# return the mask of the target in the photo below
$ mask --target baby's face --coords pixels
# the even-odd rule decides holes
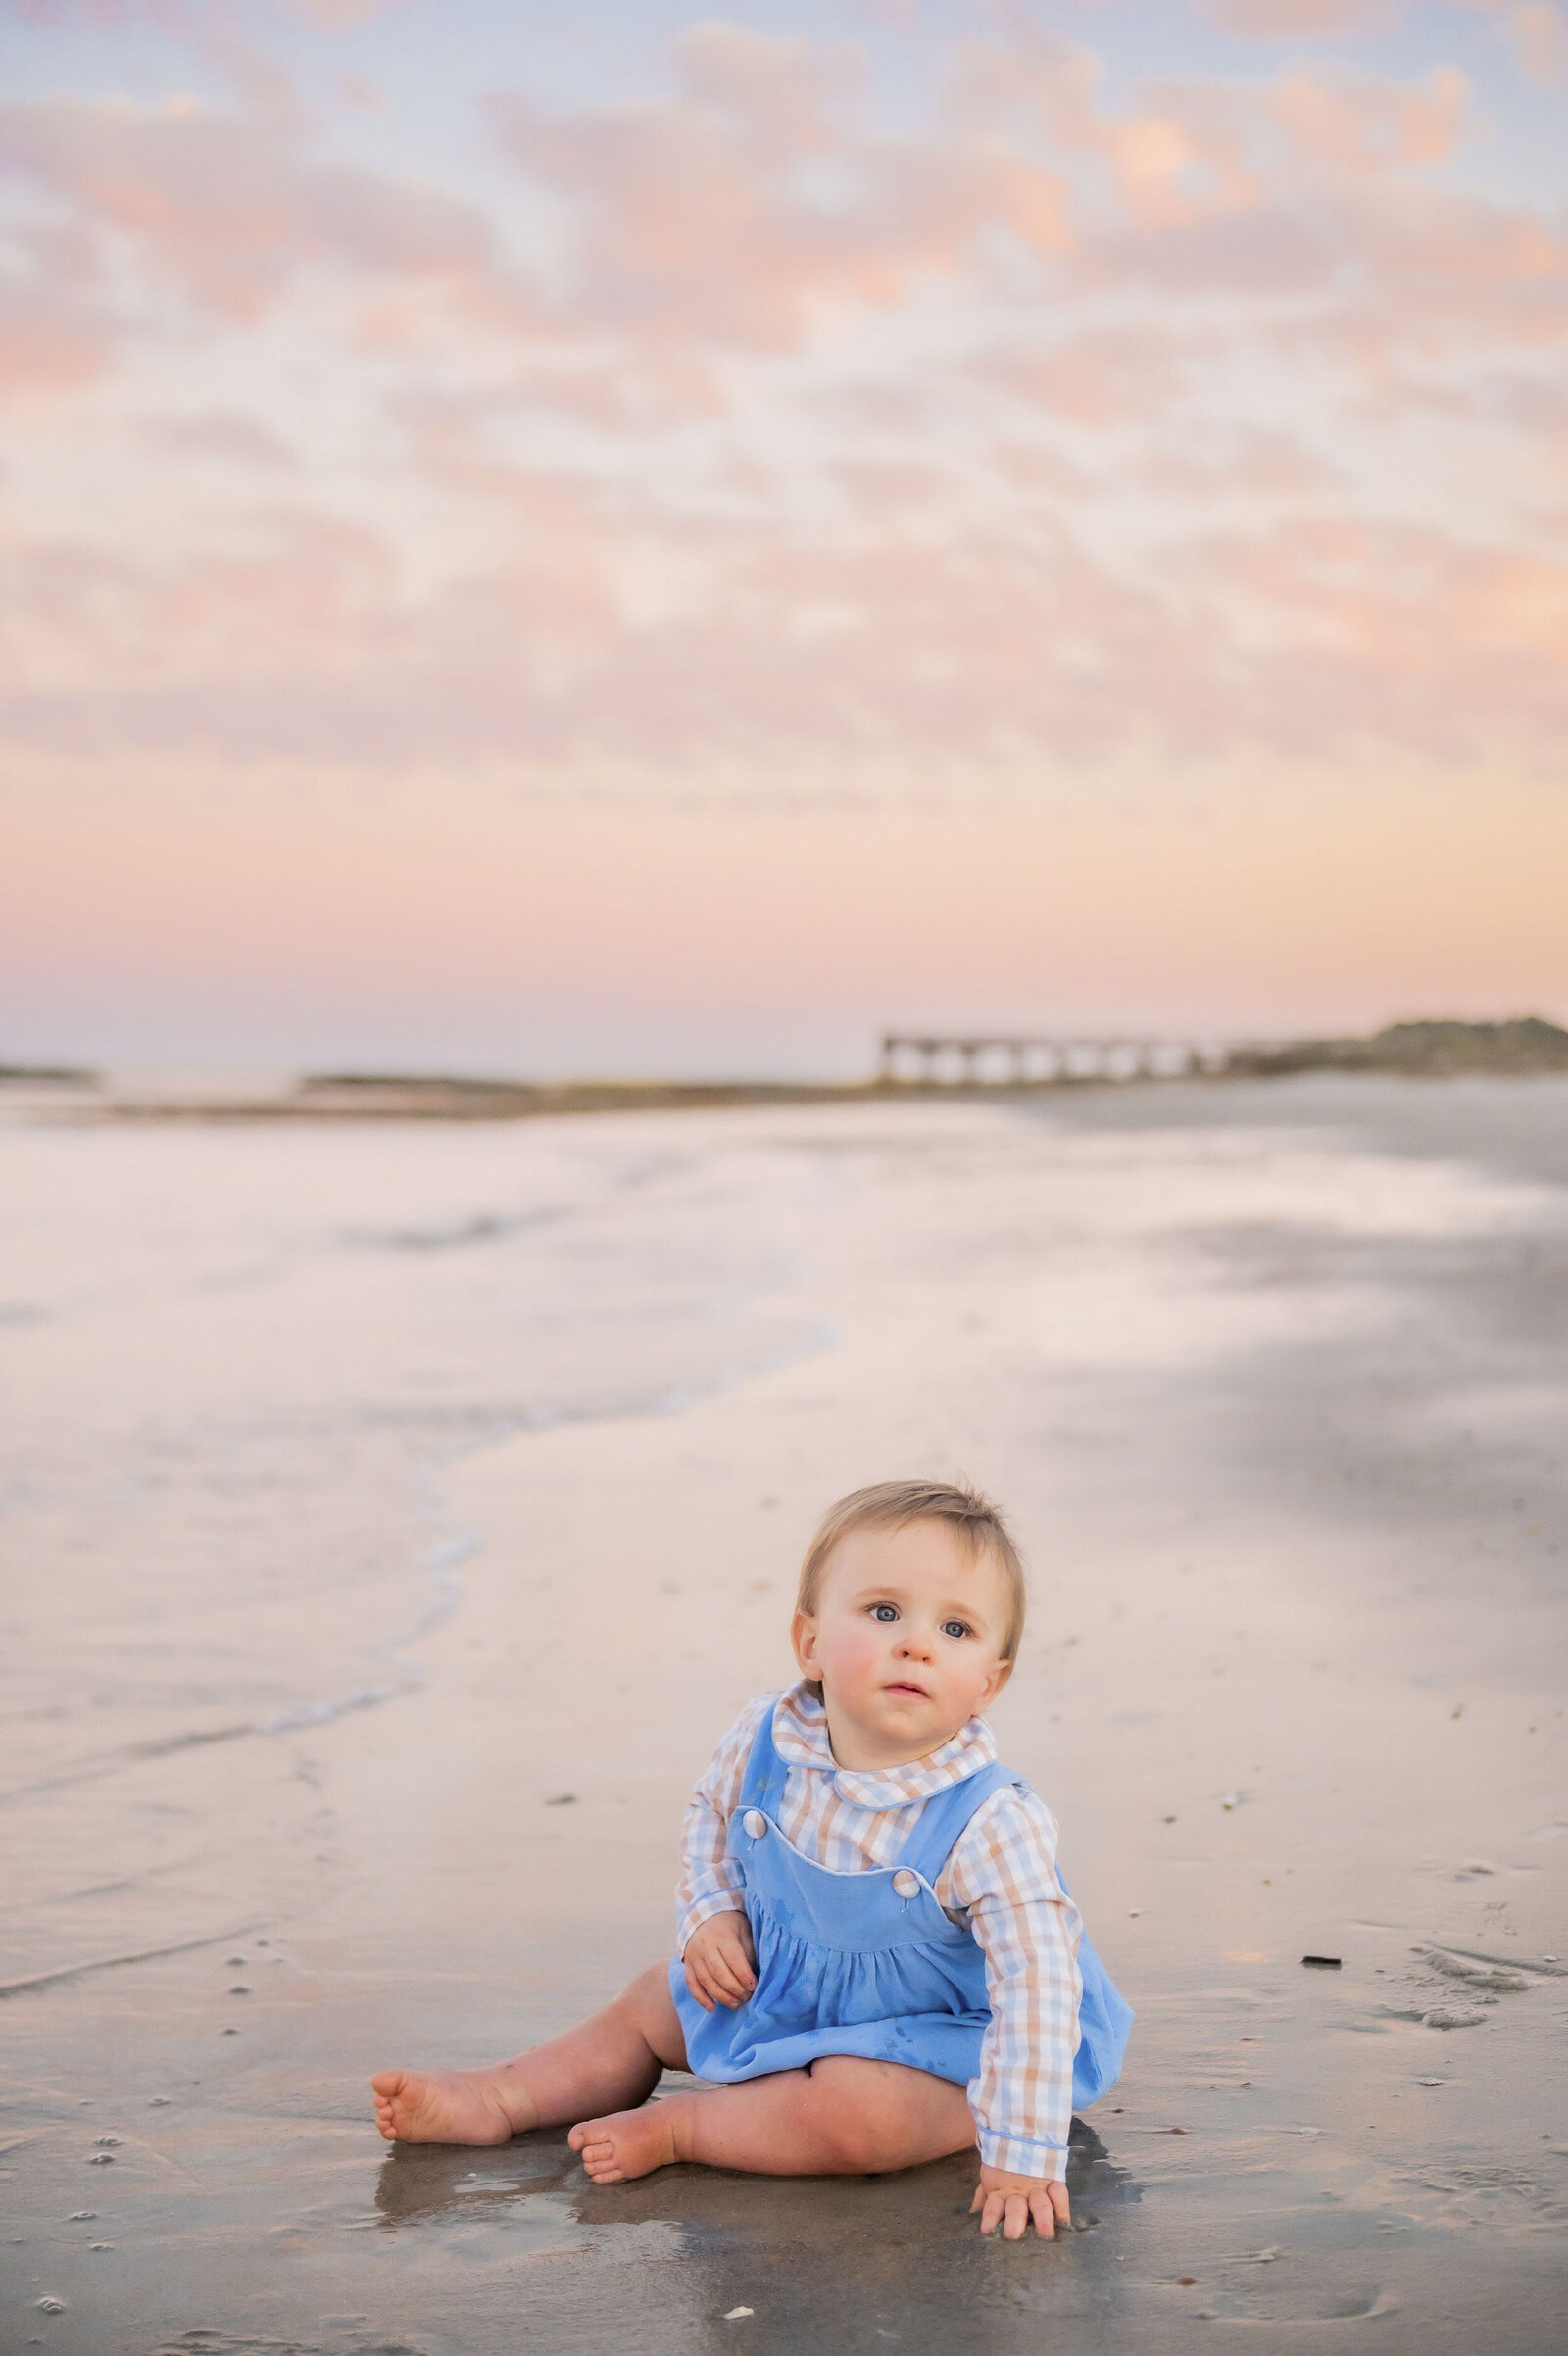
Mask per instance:
[[[1004,1576],[987,1551],[971,1555],[958,1533],[946,1522],[921,1519],[895,1530],[864,1528],[852,1531],[837,1545],[824,1569],[815,1615],[798,1615],[792,1631],[802,1673],[822,1684],[835,1756],[843,1766],[871,1768],[913,1761],[936,1749],[992,1700],[1009,1672],[1001,1650],[1009,1611]]]

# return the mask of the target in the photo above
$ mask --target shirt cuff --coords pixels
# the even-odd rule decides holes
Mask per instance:
[[[745,1904],[742,1892],[719,1890],[695,1899],[680,1917],[677,1929],[677,1956],[683,1956],[694,1933],[704,1922],[725,1911],[744,1911]]]
[[[994,2131],[982,2126],[977,2134],[982,2164],[1013,2174],[1033,2177],[1045,2182],[1065,2180],[1068,2153],[1066,2145]]]

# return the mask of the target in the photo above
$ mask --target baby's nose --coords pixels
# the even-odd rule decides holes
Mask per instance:
[[[933,1648],[930,1639],[914,1629],[906,1626],[902,1634],[899,1648],[902,1654],[928,1660],[932,1657]]]

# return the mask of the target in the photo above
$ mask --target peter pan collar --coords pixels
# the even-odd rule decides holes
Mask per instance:
[[[857,1770],[840,1767],[833,1757],[824,1706],[803,1682],[781,1693],[774,1710],[772,1730],[775,1748],[787,1765],[832,1774],[838,1793],[847,1801],[870,1809],[886,1809],[922,1801],[996,1761],[995,1740],[983,1719],[973,1718],[937,1750],[916,1761],[877,1770]]]

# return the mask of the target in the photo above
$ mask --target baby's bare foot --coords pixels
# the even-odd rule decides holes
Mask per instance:
[[[514,2122],[494,2083],[496,2074],[490,2071],[432,2073],[395,2070],[380,2073],[371,2080],[378,2130],[386,2140],[484,2145],[509,2142],[514,2132]]]
[[[579,2153],[588,2176],[598,2184],[615,2184],[641,2176],[677,2159],[675,2124],[678,2105],[673,2101],[654,2102],[573,2126],[567,2138],[570,2146]]]

